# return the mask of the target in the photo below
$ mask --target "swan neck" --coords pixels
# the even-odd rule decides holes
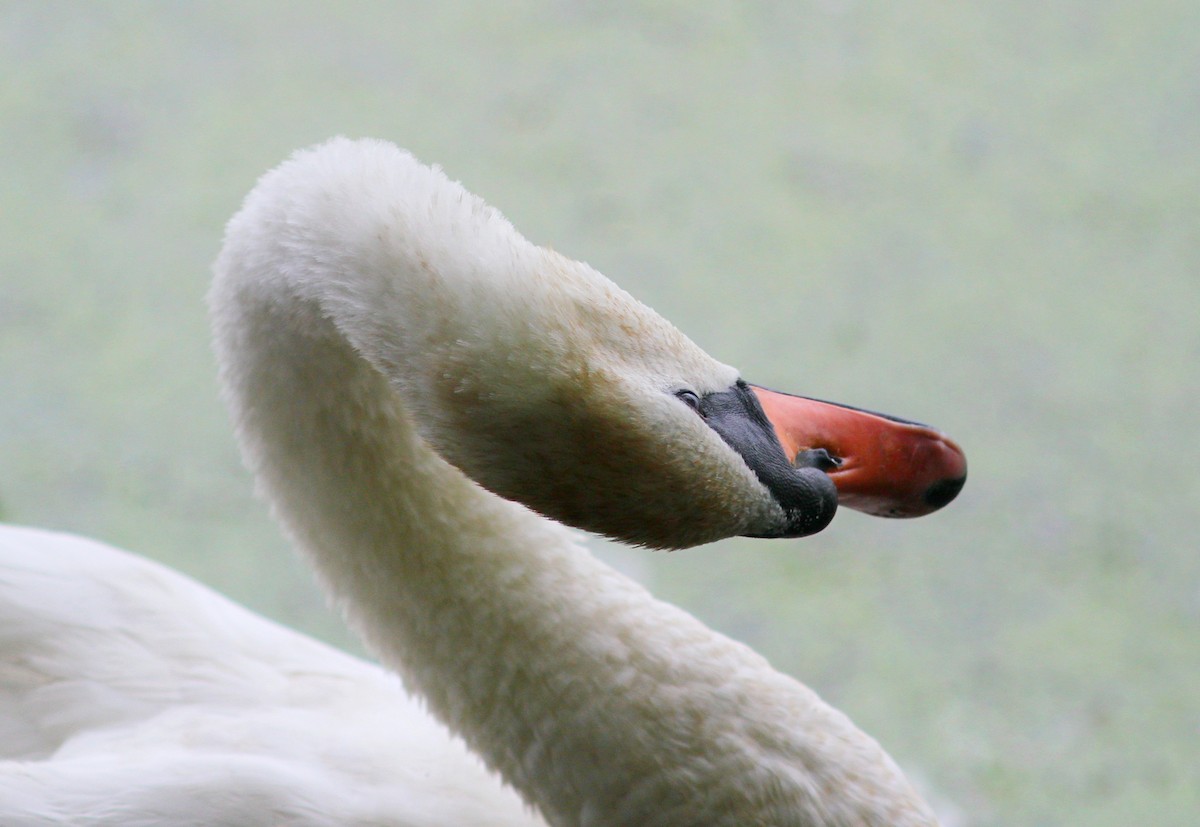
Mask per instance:
[[[292,541],[313,564],[322,583],[372,650],[430,704],[431,709],[555,825],[747,825],[929,825],[935,820],[879,746],[805,687],[773,671],[762,658],[651,596],[641,587],[594,559],[567,529],[483,488],[445,458],[447,442],[464,427],[447,412],[446,399],[484,393],[481,382],[549,369],[535,360],[515,368],[490,348],[501,334],[512,342],[554,325],[549,311],[523,314],[498,293],[488,293],[491,312],[509,320],[498,325],[467,299],[481,268],[500,274],[541,273],[542,252],[493,220],[470,232],[442,217],[436,203],[469,197],[392,147],[343,142],[295,159],[264,178],[228,227],[210,298],[222,383],[248,465]],[[492,445],[498,463],[509,445]],[[488,209],[470,201],[467,214]]]

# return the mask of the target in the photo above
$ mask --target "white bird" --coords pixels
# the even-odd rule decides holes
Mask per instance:
[[[210,298],[221,377],[245,457],[282,525],[366,643],[438,717],[552,825],[924,825],[937,821],[879,745],[806,687],[594,559],[564,524],[653,547],[683,547],[734,535],[799,537],[827,526],[839,502],[877,514],[914,517],[950,502],[965,480],[965,459],[955,443],[924,425],[753,387],[590,267],[528,243],[503,217],[440,173],[385,142],[336,140],[296,156],[262,178],[228,226]],[[23,735],[32,751],[0,769],[5,783],[24,770],[69,800],[74,778],[62,762],[81,755],[100,773],[141,759],[168,810],[96,824],[523,823],[465,815],[464,800],[435,812],[439,781],[421,790],[419,773],[435,764],[484,777],[448,736],[419,716],[378,671],[249,616],[198,587],[124,558],[133,583],[162,581],[197,596],[178,611],[210,618],[183,637],[140,636],[141,617],[120,619],[77,601],[72,622],[46,632],[63,639],[97,639],[114,632],[144,649],[146,676],[135,692],[109,680],[74,682],[68,659],[46,656],[61,675],[22,697],[19,667],[14,701],[40,707],[41,732]],[[360,706],[371,721],[391,712],[435,744],[381,752],[382,725],[356,753],[359,726],[342,724],[340,705]],[[260,688],[262,703],[225,727],[204,725],[217,747],[175,718],[204,712],[204,695],[250,697]],[[13,539],[31,559],[66,554],[56,570],[76,569],[77,542],[30,534]],[[292,663],[312,664],[316,682],[343,685],[329,696],[300,687],[290,708]],[[342,795],[374,816],[324,810],[323,790],[344,785]],[[226,820],[185,815],[221,798],[237,801]],[[95,573],[101,594],[125,574],[114,564]],[[239,742],[261,763],[245,776],[237,760]],[[204,647],[195,640],[228,617],[229,630]],[[289,712],[312,712],[312,725],[289,726]],[[256,771],[277,758],[289,769],[274,777]],[[162,779],[148,753],[165,742]],[[310,777],[288,798],[289,771]],[[471,779],[486,788],[489,809],[504,791]],[[248,656],[238,639],[243,628],[256,643]],[[504,812],[530,820],[513,798]],[[397,817],[403,797],[419,803]],[[90,691],[105,699],[88,712]]]

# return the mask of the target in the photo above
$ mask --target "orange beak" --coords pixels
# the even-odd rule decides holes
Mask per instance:
[[[966,479],[966,456],[958,445],[939,431],[928,426],[880,414],[813,399],[789,395],[750,385],[791,463],[812,462],[810,452],[824,450],[833,460],[821,463],[838,490],[838,504],[874,515],[888,517],[916,517],[936,511],[956,498]]]

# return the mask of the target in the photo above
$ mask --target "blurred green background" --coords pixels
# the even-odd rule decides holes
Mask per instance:
[[[216,394],[203,299],[223,224],[258,175],[294,149],[338,133],[389,138],[444,168],[503,211],[531,239],[592,263],[753,381],[933,422],[955,435],[970,456],[971,480],[952,508],[917,522],[886,522],[844,511],[823,535],[797,542],[730,541],[673,555],[595,545],[599,553],[808,683],[882,742],[934,801],[948,825],[1194,825],[1200,811],[1200,210],[1200,5],[1188,0],[946,3],[822,2],[229,3],[4,2],[0,11],[0,514],[5,520],[78,531],[157,558],[286,623],[354,649],[253,497]]]

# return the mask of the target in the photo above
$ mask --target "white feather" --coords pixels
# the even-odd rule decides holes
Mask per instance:
[[[7,827],[57,824],[84,827],[131,827],[172,825],[417,826],[470,824],[527,827],[544,823],[401,688],[398,680],[381,669],[259,617],[184,576],[141,558],[83,538],[23,528],[0,527],[0,823]]]

